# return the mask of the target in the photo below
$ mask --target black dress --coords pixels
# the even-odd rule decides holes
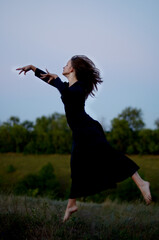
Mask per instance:
[[[108,142],[105,135],[102,127],[100,123],[89,116],[85,111],[85,97],[84,90],[82,82],[78,81],[69,87],[69,84],[66,82],[62,82],[59,77],[55,79],[49,84],[58,89],[61,94],[61,98],[64,105],[67,121],[72,131],[73,140],[72,145],[70,166],[71,168],[71,176],[72,182],[71,187],[70,194],[69,198],[74,198],[92,195],[98,193],[107,189],[116,187],[116,183],[124,180],[133,175],[139,168],[139,166],[129,158],[123,154],[113,149]],[[40,77],[40,73],[46,73],[41,70],[37,68],[35,72],[36,77]],[[45,77],[44,81],[46,82],[49,80]]]

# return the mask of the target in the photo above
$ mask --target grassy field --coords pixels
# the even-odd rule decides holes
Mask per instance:
[[[25,239],[34,240],[159,240],[159,205],[155,204],[148,206],[138,202],[131,203],[124,203],[112,202],[108,200],[101,204],[77,202],[78,207],[78,211],[72,215],[68,221],[62,224],[62,220],[67,202],[67,201],[54,201],[44,198],[39,198],[19,197],[11,195],[0,195],[0,239],[7,240],[27,240]]]
[[[1,185],[5,187],[10,187],[16,183],[21,179],[28,174],[32,173],[36,173],[45,165],[49,162],[53,165],[56,176],[60,183],[63,189],[69,189],[71,181],[70,174],[70,155],[27,155],[11,153],[5,154],[0,154],[0,177]],[[152,156],[147,155],[145,156],[130,156],[140,167],[139,171],[144,177],[146,179],[151,182],[151,188],[156,195],[159,196],[159,156]],[[8,173],[8,169],[10,165],[14,166],[15,171]]]
[[[70,156],[68,155],[55,155],[57,154],[51,155],[27,155],[11,153],[6,153],[8,154],[0,154],[0,165],[1,163],[0,172],[0,176],[2,177],[3,185],[7,186],[11,184],[14,184],[28,174],[32,173],[36,173],[45,165],[50,162],[53,165],[56,177],[60,182],[61,186],[65,189],[65,188],[70,186],[71,179],[70,176]],[[8,173],[8,168],[12,164],[15,168],[17,170],[11,173]]]

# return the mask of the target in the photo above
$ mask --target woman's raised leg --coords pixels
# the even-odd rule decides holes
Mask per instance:
[[[135,172],[131,177],[136,184],[140,190],[146,202],[146,204],[150,204],[152,200],[150,189],[150,183],[148,181],[144,181],[140,176],[138,173],[139,172]]]
[[[78,209],[78,208],[76,204],[76,199],[69,199],[68,202],[67,206],[63,220],[63,222],[67,221],[71,215],[73,213],[77,211]]]

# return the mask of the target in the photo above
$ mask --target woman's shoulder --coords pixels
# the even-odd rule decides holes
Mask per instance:
[[[76,100],[81,101],[81,100],[84,101],[85,97],[85,93],[81,83],[78,81],[76,82],[70,86],[69,85],[68,83],[64,83],[67,84],[68,88],[67,86],[66,91],[63,92],[62,97],[63,100],[70,99],[72,103],[72,100],[76,102],[78,101]]]
[[[85,92],[83,84],[79,81],[76,82],[69,87],[68,88],[70,93],[71,93],[83,96]]]
[[[69,87],[68,88],[72,91],[79,91],[79,90],[83,91],[84,90],[84,86],[82,82],[81,81],[77,81],[74,83]]]

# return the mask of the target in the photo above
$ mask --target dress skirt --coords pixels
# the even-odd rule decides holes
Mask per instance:
[[[95,194],[110,188],[115,188],[117,183],[122,181],[130,177],[139,169],[138,165],[125,155],[113,149],[106,139],[103,129],[99,122],[95,120],[91,120],[88,125],[85,122],[85,126],[80,127],[73,132],[73,140],[70,165],[71,167],[71,174],[72,182],[71,187],[70,194],[69,198],[74,199],[72,198],[84,197]]]

